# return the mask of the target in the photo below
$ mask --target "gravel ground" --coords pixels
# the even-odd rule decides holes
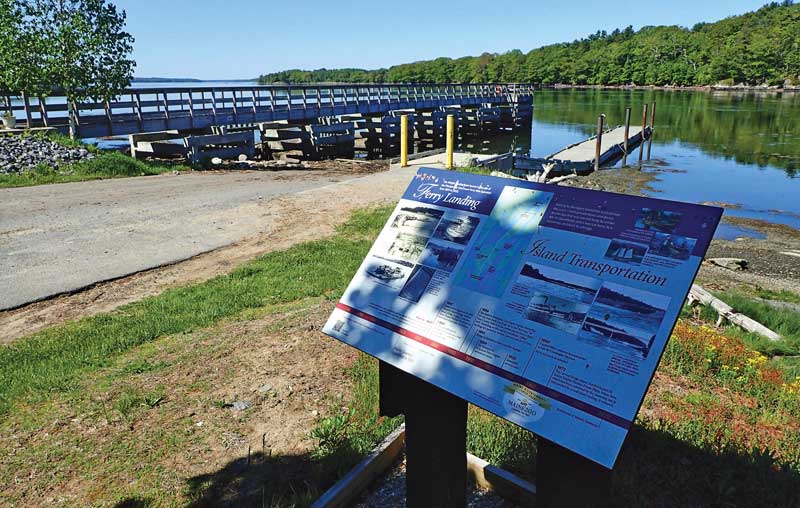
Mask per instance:
[[[405,508],[405,464],[402,460],[382,478],[369,487],[366,493],[354,504],[352,508]],[[494,493],[478,489],[470,485],[467,492],[467,508],[516,508],[517,505],[511,503]]]
[[[41,163],[57,170],[60,165],[77,162],[81,160],[94,158],[92,154],[84,148],[68,148],[47,139],[31,136],[7,135],[9,136],[0,136],[0,174],[17,174],[31,170]]]

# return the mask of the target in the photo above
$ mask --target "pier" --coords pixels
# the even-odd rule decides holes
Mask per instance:
[[[649,107],[650,115],[648,125],[648,105],[644,105],[641,127],[630,125],[630,108],[626,108],[625,124],[609,129],[604,129],[605,114],[598,117],[596,134],[582,141],[577,142],[543,158],[520,156],[514,156],[514,167],[511,173],[515,176],[522,176],[536,174],[541,181],[556,177],[569,177],[569,175],[584,175],[611,165],[622,159],[624,165],[627,161],[627,157],[639,148],[638,162],[642,161],[645,143],[647,142],[647,159],[650,159],[651,147],[656,103]]]
[[[213,154],[216,147],[230,155],[232,148],[241,145],[250,153],[251,143],[241,140],[241,133],[260,133],[266,156],[289,152],[290,156],[313,159],[330,155],[344,155],[358,148],[380,157],[395,155],[399,152],[400,115],[407,115],[415,138],[423,148],[436,148],[444,144],[444,119],[450,114],[456,116],[457,137],[476,136],[502,129],[509,130],[531,124],[534,86],[525,84],[357,84],[236,86],[212,88],[133,88],[125,90],[114,101],[81,103],[68,105],[65,97],[56,95],[45,98],[16,97],[0,92],[3,102],[27,128],[50,127],[68,133],[70,125],[68,110],[74,111],[73,128],[78,138],[98,138],[114,136],[148,134],[141,149],[131,147],[140,154],[161,149],[175,151],[179,140],[194,135],[215,135],[205,141],[217,143],[207,148],[187,140],[183,143],[187,154]],[[225,137],[239,132],[230,145]]]

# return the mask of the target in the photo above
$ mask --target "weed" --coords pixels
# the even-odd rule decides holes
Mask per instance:
[[[329,456],[335,453],[347,441],[348,428],[355,415],[355,409],[345,410],[335,415],[321,419],[317,425],[310,433],[310,437],[317,441],[317,447],[314,451],[314,456],[319,457]]]

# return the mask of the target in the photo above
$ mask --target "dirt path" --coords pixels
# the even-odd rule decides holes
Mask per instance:
[[[242,263],[267,252],[284,249],[294,244],[327,236],[356,209],[397,201],[409,182],[414,172],[410,170],[391,170],[348,179],[325,186],[275,198],[255,205],[259,219],[254,229],[258,233],[239,240],[232,244],[175,264],[145,271],[113,281],[98,284],[83,291],[35,303],[13,310],[0,313],[0,343],[5,343],[55,324],[111,310],[121,305],[160,293],[166,289],[208,279],[216,275],[229,272]]]
[[[326,162],[307,170],[259,171],[208,171],[7,189],[0,191],[0,309],[10,309],[59,294],[75,291],[101,281],[105,281],[189,258],[230,244],[248,236],[269,231],[274,227],[271,204],[275,199],[354,178],[386,168],[386,164]]]

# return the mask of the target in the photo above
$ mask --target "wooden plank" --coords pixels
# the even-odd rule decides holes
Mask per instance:
[[[508,500],[512,500],[519,506],[534,506],[536,501],[536,486],[532,483],[525,480],[509,472],[490,464],[486,461],[467,452],[467,468],[468,476],[479,488],[492,491]]]
[[[40,111],[40,115],[44,126],[47,127],[49,126],[49,122],[47,110],[46,105],[46,99],[40,95],[38,98],[39,107]]]
[[[253,139],[253,131],[247,131],[245,132],[237,132],[228,134],[191,136],[186,138],[189,146],[204,145],[223,144],[247,142]]]
[[[393,464],[402,453],[405,439],[405,425],[403,424],[391,433],[365,458],[361,462],[311,505],[311,508],[344,508],[356,499],[367,486]]]
[[[548,159],[554,159],[564,161],[593,161],[595,153],[596,135],[586,140],[573,144],[562,150],[545,157]],[[624,126],[619,126],[605,131],[602,136],[601,154],[607,153],[613,146],[624,144]],[[629,135],[632,138],[641,133],[641,128],[631,128]],[[629,139],[630,146],[632,139]]]

